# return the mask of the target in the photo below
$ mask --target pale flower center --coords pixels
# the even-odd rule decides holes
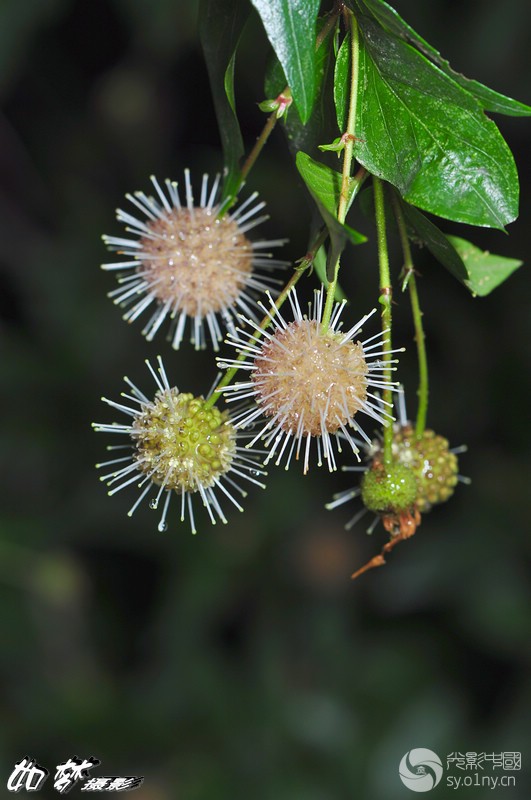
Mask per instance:
[[[209,313],[216,313],[233,304],[241,292],[252,269],[252,244],[240,231],[236,222],[226,217],[216,219],[216,209],[198,208],[191,209],[174,209],[163,217],[149,223],[149,228],[154,237],[144,237],[140,239],[141,249],[139,256],[141,266],[138,271],[145,273],[151,290],[161,303],[172,301],[189,316],[205,317]]]
[[[364,406],[366,398],[368,369],[361,344],[350,341],[343,342],[343,334],[333,331],[321,332],[318,321],[312,320],[303,320],[290,324],[286,330],[278,330],[273,337],[263,345],[261,353],[255,360],[255,366],[252,375],[258,403],[262,405],[266,416],[275,417],[278,413],[278,420],[284,432],[320,435],[324,429],[333,434]]]

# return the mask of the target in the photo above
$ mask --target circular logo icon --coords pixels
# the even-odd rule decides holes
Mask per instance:
[[[417,792],[426,792],[431,790],[436,787],[442,778],[443,770],[442,762],[436,753],[426,748],[416,748],[405,754],[401,760],[399,768],[399,775],[404,785],[411,790]]]

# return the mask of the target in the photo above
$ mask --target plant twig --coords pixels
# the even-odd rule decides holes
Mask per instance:
[[[342,181],[337,212],[337,219],[340,224],[344,224],[348,208],[350,178],[352,166],[356,123],[359,68],[359,32],[357,22],[353,14],[348,12],[351,30],[351,63],[349,109],[346,130],[344,137],[345,144],[343,154]],[[336,290],[340,265],[340,255],[335,265],[332,279],[328,284],[325,304],[321,326],[322,331],[326,331],[329,326]]]
[[[230,383],[238,371],[239,367],[235,365],[227,370],[205,403],[205,409],[215,405],[220,396],[219,392]],[[291,289],[295,286],[302,275],[305,271],[306,267],[299,266],[295,271],[276,299],[274,305],[277,310],[281,308],[287,297]],[[263,331],[267,330],[272,321],[271,316],[266,314],[259,324],[259,330],[256,330],[252,337],[257,341],[260,338]],[[322,242],[319,236],[319,243],[316,242],[317,246],[304,257],[303,261],[308,261],[307,266],[311,265],[310,255],[314,252],[321,246]],[[237,363],[245,359],[246,354],[242,351],[236,359]]]
[[[379,276],[380,294],[379,301],[382,306],[381,316],[383,337],[382,346],[383,353],[382,360],[384,365],[383,376],[387,383],[391,383],[392,373],[391,363],[392,359],[392,291],[389,264],[383,184],[379,178],[373,177],[375,212],[377,232],[379,267]],[[392,462],[393,425],[386,425],[383,432],[383,460],[385,465],[389,466]],[[392,406],[392,392],[390,388],[385,388],[382,393],[384,402]]]
[[[243,164],[240,173],[240,187],[244,182],[259,156],[276,124],[286,106],[291,105],[292,99],[290,87],[287,85],[277,98],[279,105],[268,117],[265,124],[254,145]],[[344,9],[344,3],[337,1],[329,16],[316,38],[316,43],[315,48],[317,51],[335,25],[339,15]],[[219,209],[218,217],[222,217],[235,201],[237,195],[231,195],[226,198]]]
[[[416,279],[409,240],[403,213],[399,200],[393,192],[393,207],[400,237],[404,260],[404,274],[403,287],[408,286],[414,326],[417,352],[419,376],[419,383],[417,391],[418,403],[415,430],[416,437],[421,438],[425,429],[427,416],[429,392],[429,382],[428,365],[422,316],[419,300]]]

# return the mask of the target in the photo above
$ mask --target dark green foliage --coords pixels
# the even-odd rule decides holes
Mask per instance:
[[[354,156],[371,173],[394,185],[409,205],[452,221],[502,229],[517,217],[519,192],[518,178],[512,154],[494,122],[486,116],[485,110],[522,117],[531,113],[531,108],[461,76],[387,4],[378,0],[351,2],[359,31],[358,60],[355,71],[356,100]],[[482,275],[483,261],[475,260],[473,279],[468,273],[458,253],[430,222],[412,208],[408,218],[415,231],[443,264],[476,295],[480,286],[494,288],[518,266],[513,260],[510,269],[498,269],[496,282],[487,273],[492,267],[491,262]],[[333,92],[337,124],[342,135],[346,123],[352,77],[351,38],[347,32],[340,45],[335,59]],[[296,162],[332,235],[328,261],[332,263],[343,247],[337,226],[330,222],[326,190],[310,184],[300,167],[311,162],[303,161],[299,151]],[[294,150],[313,150],[315,139],[304,130],[313,128],[312,115],[303,116],[299,109],[298,120],[292,121],[294,114],[285,122]],[[319,125],[324,140],[333,141],[332,145],[321,143],[323,150],[341,150],[332,119],[321,118]],[[278,61],[266,81],[266,92],[270,94],[282,81]],[[269,3],[272,18],[277,19],[285,10],[284,3]],[[307,96],[313,96],[315,72],[312,66],[307,75]],[[278,26],[269,38],[278,55]],[[286,37],[281,44],[288,46]]]
[[[359,109],[356,134],[362,141],[356,145],[356,157],[368,170],[395,185],[408,202],[444,218],[476,225],[502,228],[518,215],[518,179],[512,155],[494,123],[486,117],[475,98],[435,67],[415,49],[385,32],[368,20],[360,20],[361,29],[358,98]]]
[[[327,271],[328,280],[332,279],[330,272],[330,265],[334,266],[347,241],[357,245],[366,241],[366,237],[346,225],[342,225],[337,219],[337,211],[341,186],[341,174],[312,159],[303,152],[298,152],[296,160],[296,164],[300,174],[317,205],[329,232],[330,242]],[[351,178],[348,185],[348,207],[352,203],[360,187],[360,183]]]
[[[320,4],[319,0],[255,0],[250,0],[260,15],[270,42],[283,69],[284,74],[293,94],[293,98],[303,124],[307,123],[313,110],[317,85],[316,70],[317,64],[315,50],[317,16]]]
[[[199,8],[200,34],[205,59],[207,66],[223,149],[225,166],[227,170],[224,182],[224,197],[236,195],[240,187],[240,160],[244,151],[244,147],[237,115],[234,91],[234,68],[237,48],[241,33],[249,13],[248,4],[243,0],[201,0]]]
[[[476,302],[437,266],[426,246],[415,251],[429,344],[434,354],[431,413],[453,442],[470,445],[461,470],[474,479],[389,557],[387,566],[352,587],[347,576],[385,541],[381,526],[370,536],[342,530],[349,513],[334,515],[322,509],[335,490],[352,486],[352,476],[316,470],[306,478],[271,468],[267,493],[253,492],[228,526],[210,527],[204,515],[196,538],[173,516],[168,534],[156,534],[157,517],[148,509],[128,520],[122,502],[111,503],[92,466],[103,454],[88,424],[101,415],[99,394],[121,392],[123,373],[140,384],[145,375],[144,359],[170,347],[147,343],[124,324],[104,296],[110,284],[97,265],[107,257],[98,235],[113,228],[113,211],[127,191],[144,188],[149,174],[178,179],[187,165],[196,179],[220,169],[219,136],[198,41],[196,4],[170,0],[94,2],[7,0],[0,12],[3,105],[0,270],[2,437],[3,463],[0,545],[2,776],[4,795],[10,768],[26,752],[49,769],[72,755],[101,757],[100,774],[146,775],[142,796],[155,800],[376,800],[413,795],[398,783],[398,764],[408,747],[429,746],[443,757],[454,750],[523,750],[523,768],[506,798],[528,798],[530,678],[528,429],[528,397],[520,381],[531,337],[521,306],[527,290],[523,270],[492,296]],[[484,72],[501,39],[511,54],[497,60],[499,85],[515,92],[527,59],[528,0],[511,4],[511,16],[496,4],[418,3],[444,50],[464,21],[478,31]],[[291,236],[288,258],[304,255],[309,214],[301,198],[304,184],[287,160],[280,135],[271,139],[247,188],[267,197],[272,236]],[[345,249],[342,280],[359,308],[370,309],[375,297],[371,244]],[[465,229],[484,251],[497,248],[514,257],[529,253],[530,193],[527,189],[509,238],[485,229]],[[268,56],[263,43],[245,48],[243,38],[236,58],[238,112],[263,98],[259,66]],[[169,361],[173,374],[199,393],[216,378],[210,360],[187,349]],[[523,176],[531,173],[526,122],[504,128]],[[242,113],[241,128],[249,150],[263,121],[258,111]],[[413,346],[410,324],[398,323],[397,341]],[[227,49],[218,75],[223,86],[234,51]],[[60,797],[49,784],[34,797],[44,800]],[[403,378],[414,393],[415,377],[405,361]],[[440,784],[433,798],[460,797]],[[333,118],[322,144],[338,136]],[[326,158],[308,147],[312,159]]]

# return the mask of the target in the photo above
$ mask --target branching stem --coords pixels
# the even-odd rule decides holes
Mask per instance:
[[[280,309],[287,298],[290,291],[297,283],[301,276],[312,263],[316,253],[323,243],[327,234],[326,229],[319,233],[311,250],[304,257],[279,295],[276,299],[274,305],[277,310]],[[220,396],[219,391],[230,383],[240,368],[236,365],[229,368],[225,373],[206,402],[204,407],[208,408],[216,404]],[[260,330],[255,331],[253,336],[257,341],[260,337],[262,332],[268,328],[272,321],[271,315],[265,315],[259,324]],[[237,362],[243,361],[246,356],[245,353],[240,353],[237,358]]]
[[[347,133],[354,129],[355,124],[357,89],[357,66],[359,47],[358,28],[355,20],[342,1],[338,0],[316,39],[316,49],[318,49],[334,27],[340,13],[349,13],[352,20],[353,53],[350,104]],[[318,235],[311,251],[304,257],[277,298],[274,305],[277,310],[281,308],[291,290],[296,284],[303,273],[312,263],[315,255],[326,239],[328,232],[324,228]],[[279,117],[278,110],[274,110],[269,116],[256,142],[241,168],[241,183],[245,180],[265,145]],[[343,168],[343,180],[338,209],[338,219],[343,223],[348,209],[349,185],[354,139],[354,134],[345,137],[346,141]],[[205,404],[207,408],[215,405],[220,396],[219,391],[230,383],[238,371],[238,366],[236,365],[227,370]],[[329,306],[327,328],[330,318],[337,282],[338,261],[332,290],[328,287],[325,310]],[[260,330],[253,335],[257,340],[271,323],[271,317],[266,314],[259,326]],[[226,212],[235,198],[229,196],[220,208],[219,217]],[[290,90],[287,85],[279,97],[289,102],[291,98]],[[366,172],[362,167],[356,177],[360,185],[366,176]],[[240,353],[236,362],[244,360],[246,354]]]
[[[420,306],[416,279],[409,240],[403,213],[398,198],[393,193],[393,206],[400,237],[404,260],[403,275],[403,287],[408,286],[414,326],[417,352],[419,376],[419,383],[417,391],[418,404],[415,429],[416,437],[421,438],[425,429],[427,416],[429,392],[429,381],[427,355],[425,341],[425,336],[422,319],[423,315]]]
[[[278,115],[276,110],[269,115],[265,124],[252,149],[246,159],[241,170],[241,182],[243,183],[256,161],[268,139],[278,120]],[[286,97],[289,90],[287,86],[282,94]]]
[[[359,32],[357,22],[353,14],[346,9],[344,10],[350,21],[351,35],[351,62],[349,108],[346,131],[344,135],[345,144],[343,153],[342,182],[337,211],[337,219],[340,224],[344,224],[348,209],[349,193],[355,136],[359,71]],[[334,302],[340,265],[340,255],[333,269],[333,276],[328,284],[321,328],[323,332],[328,329]]]
[[[386,382],[391,382],[392,376],[391,362],[392,358],[392,290],[389,265],[384,196],[384,188],[380,179],[374,176],[373,177],[375,212],[377,235],[379,266],[379,276],[380,294],[379,301],[382,306],[381,318],[382,322],[383,339],[382,348],[383,352],[382,361],[384,366],[383,375]],[[384,464],[388,466],[392,463],[393,425],[388,425],[384,428],[383,437],[383,456]],[[386,387],[383,391],[383,401],[392,404],[392,390]]]
[[[240,173],[240,187],[244,182],[259,156],[276,124],[281,115],[279,109],[275,109],[268,117],[265,124],[254,145],[243,164]],[[316,50],[318,49],[334,27],[339,15],[344,9],[344,2],[336,2],[335,6],[330,13],[329,17],[323,26],[316,38]],[[277,99],[284,108],[290,105],[292,101],[290,87],[286,86]],[[224,201],[218,213],[218,217],[222,217],[233,204],[236,199],[236,195],[229,196]]]

